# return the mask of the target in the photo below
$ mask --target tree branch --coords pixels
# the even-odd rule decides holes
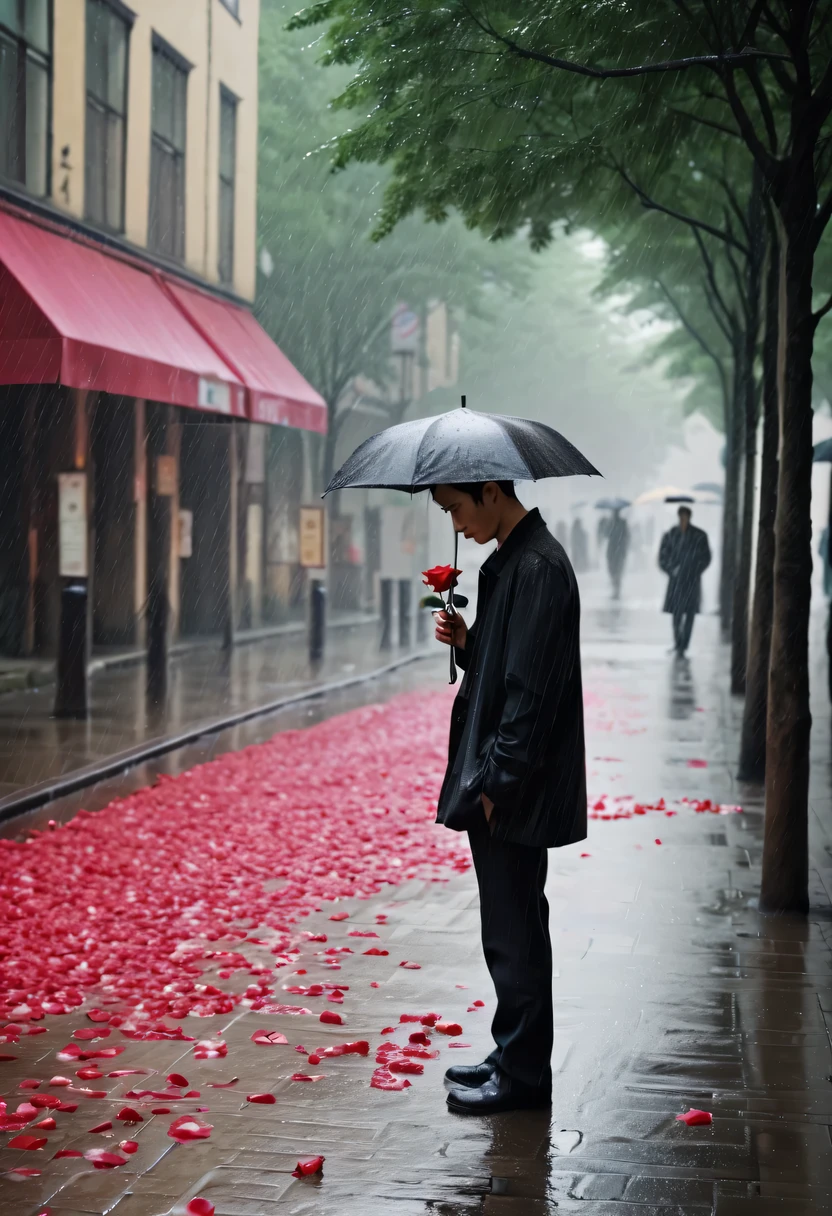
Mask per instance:
[[[822,307],[812,314],[813,324],[816,329],[820,322],[832,309],[832,294],[830,296]]]
[[[712,361],[716,367],[724,392],[727,391],[727,376],[722,359],[714,350],[688,318],[679,304],[661,279],[657,279],[656,283],[668,301],[683,327],[698,344],[702,350]]]
[[[704,67],[717,71],[745,68],[750,61],[775,59],[788,61],[788,56],[747,47],[737,52],[722,52],[620,68],[600,68],[563,59],[520,46],[511,38],[501,33],[488,22],[481,19],[464,5],[469,16],[487,36],[492,37],[519,58],[541,63],[553,68],[594,79],[630,78],[650,74],[686,71],[695,67]]]
[[[708,233],[727,244],[734,247],[747,256],[748,249],[731,234],[700,220],[659,203],[646,193],[637,183],[632,180],[622,166],[613,161],[613,166],[625,182],[638,197],[643,207],[648,210],[653,210],[667,215],[687,225],[693,229]]]

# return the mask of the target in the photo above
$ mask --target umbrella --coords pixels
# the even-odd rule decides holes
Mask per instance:
[[[832,462],[832,438],[821,441],[814,445],[813,454],[813,462]]]
[[[679,493],[670,495],[665,498],[665,503],[678,503],[687,504],[695,502],[696,500],[692,494]]]
[[[440,415],[392,426],[364,441],[335,473],[324,494],[350,487],[389,488],[415,492],[435,485],[505,480],[526,481],[579,474],[600,475],[593,465],[559,433],[542,423],[503,415],[483,414],[463,407]]]
[[[655,502],[664,502],[676,495],[684,495],[686,491],[678,487],[671,485],[656,488],[645,492],[638,496],[634,501],[634,505],[643,505]]]
[[[595,508],[599,509],[617,511],[624,509],[630,505],[630,501],[617,497],[605,497],[596,501]]]
[[[415,492],[435,485],[492,481],[525,481],[580,474],[601,476],[596,469],[565,437],[543,423],[502,415],[484,414],[467,409],[464,395],[460,408],[438,415],[392,426],[364,441],[335,473],[324,493],[349,488],[387,488]],[[452,647],[450,659],[451,684],[456,682],[456,667]],[[448,612],[453,613],[453,587],[448,592]],[[454,568],[457,564],[458,534],[454,533]]]
[[[692,487],[693,490],[713,494],[722,499],[724,495],[724,489],[722,483],[708,482],[695,483]]]

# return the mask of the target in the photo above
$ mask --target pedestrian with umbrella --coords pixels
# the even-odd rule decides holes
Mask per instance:
[[[701,576],[710,564],[711,557],[707,533],[691,524],[692,508],[684,502],[678,508],[679,524],[663,535],[660,545],[659,566],[669,579],[663,610],[673,616],[674,646],[677,657],[683,657],[689,645],[695,616],[701,609]],[[670,496],[666,501],[679,501],[679,496]]]
[[[451,517],[455,532],[480,544],[498,543],[480,571],[476,619],[469,627],[453,606],[453,584],[448,589],[448,605],[437,613],[436,635],[465,674],[452,710],[448,763],[438,803],[437,821],[454,830],[468,832],[480,896],[482,946],[498,999],[492,1026],[495,1048],[481,1064],[448,1068],[448,1107],[461,1114],[487,1114],[551,1104],[553,1031],[551,947],[546,896],[547,850],[585,839],[587,817],[583,710],[579,642],[580,603],[574,573],[564,549],[549,532],[537,509],[528,511],[516,497],[514,481],[598,472],[564,437],[541,423],[469,411],[464,407],[441,416],[392,427],[362,444],[334,478],[329,490],[358,484],[430,491],[436,504]]]

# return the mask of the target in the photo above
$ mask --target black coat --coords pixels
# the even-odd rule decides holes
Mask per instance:
[[[455,653],[465,676],[453,706],[447,771],[439,799],[437,821],[457,831],[483,824],[482,793],[496,804],[491,822],[493,839],[540,847],[562,846],[586,838],[587,815],[583,707],[579,643],[580,604],[575,576],[563,548],[550,534],[537,510],[532,510],[515,526],[501,547],[486,560],[480,573],[476,621],[468,632],[466,648]]]
[[[711,557],[707,535],[703,530],[689,524],[684,533],[678,525],[665,533],[660,544],[659,561],[660,569],[670,576],[664,603],[663,611],[669,613],[698,613],[700,609],[701,591],[701,575],[710,563]]]

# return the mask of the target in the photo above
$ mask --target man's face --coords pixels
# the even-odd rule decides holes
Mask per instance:
[[[683,511],[679,513],[679,524],[682,531],[687,530],[690,522],[691,516],[690,512]]]
[[[494,539],[497,534],[499,522],[498,500],[500,495],[500,489],[493,483],[486,483],[483,490],[483,503],[475,503],[471,495],[450,485],[440,485],[436,487],[433,494],[434,500],[444,512],[451,515],[455,531],[480,544],[485,544]]]

